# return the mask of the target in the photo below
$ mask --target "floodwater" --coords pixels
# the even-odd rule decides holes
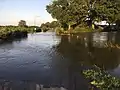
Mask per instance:
[[[119,77],[120,75],[120,33],[113,32],[109,33],[105,32],[98,33],[84,33],[73,35],[56,36],[55,33],[51,32],[47,32],[45,33],[41,33],[29,34],[28,37],[22,39],[18,39],[13,41],[4,42],[0,43],[0,90],[4,90],[5,87],[6,89],[5,90],[41,90],[35,87],[40,87],[40,85],[42,85],[46,87],[62,87],[66,90],[88,90],[89,84],[85,78],[83,77],[82,72],[84,69],[92,67],[94,65],[96,65],[100,67],[105,69],[111,73]],[[56,90],[64,90],[64,89],[53,89]],[[47,90],[54,90],[52,89],[44,89]]]

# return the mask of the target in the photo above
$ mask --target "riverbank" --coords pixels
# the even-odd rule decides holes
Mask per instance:
[[[26,31],[17,31],[13,32],[6,33],[2,34],[4,33],[0,34],[0,40],[2,41],[3,40],[7,40],[15,38],[18,38],[27,37],[28,32]]]
[[[12,26],[0,26],[0,40],[3,41],[1,40],[6,40],[16,38],[27,37],[27,35],[29,32],[33,32],[34,30],[34,28],[32,27],[26,27]]]
[[[62,28],[56,28],[55,31],[57,35],[65,35],[76,34],[80,33],[93,32],[101,32],[103,30],[101,29],[93,29],[86,27],[80,27],[82,28],[77,28],[69,30],[65,30]]]

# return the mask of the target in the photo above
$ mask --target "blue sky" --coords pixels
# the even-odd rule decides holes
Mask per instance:
[[[52,1],[50,0],[0,0],[0,25],[17,25],[20,20],[26,20],[27,24],[30,25],[34,25],[34,20],[36,24],[36,25],[40,25],[40,23],[47,22],[47,21],[51,21],[53,20],[50,14],[47,13],[46,9],[46,5],[50,3]]]

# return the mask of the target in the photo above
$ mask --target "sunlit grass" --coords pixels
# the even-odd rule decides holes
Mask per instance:
[[[105,45],[105,48],[115,48],[120,49],[120,45],[118,44],[114,44],[110,42],[106,42],[108,43],[105,43],[104,47]]]

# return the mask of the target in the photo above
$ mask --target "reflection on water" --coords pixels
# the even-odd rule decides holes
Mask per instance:
[[[41,86],[42,85],[50,88],[46,90],[65,90],[59,88],[63,87],[69,90],[89,90],[88,88],[89,84],[87,80],[83,77],[82,73],[83,69],[89,68],[93,65],[96,65],[101,67],[119,76],[120,74],[120,33],[109,33],[105,32],[97,33],[84,33],[73,35],[60,36],[56,36],[55,33],[48,32],[50,33],[44,33],[30,34],[29,33],[28,38],[9,42],[5,42],[0,44],[0,80],[1,78],[0,85],[0,90],[40,90]],[[59,87],[58,89],[54,89],[54,88]],[[9,89],[4,89],[4,88],[8,88]]]
[[[67,90],[65,88],[61,87],[50,86],[46,86],[34,83],[35,82],[21,81],[20,82],[16,81],[18,82],[14,81],[14,82],[2,80],[0,82],[0,90]]]
[[[62,53],[62,55],[63,55],[70,58],[70,59],[74,60],[74,63],[76,59],[77,61],[78,62],[83,65],[83,64],[87,66],[91,66],[96,64],[97,65],[108,70],[112,70],[118,67],[119,65],[120,60],[119,57],[120,59],[119,53],[120,55],[120,38],[119,33],[114,33],[116,32],[112,33],[103,32],[99,33],[83,33],[78,35],[64,36],[62,37],[61,42],[58,46],[58,51]]]
[[[93,46],[96,47],[104,47],[104,45],[108,40],[108,33],[106,32],[102,33],[93,33]]]

